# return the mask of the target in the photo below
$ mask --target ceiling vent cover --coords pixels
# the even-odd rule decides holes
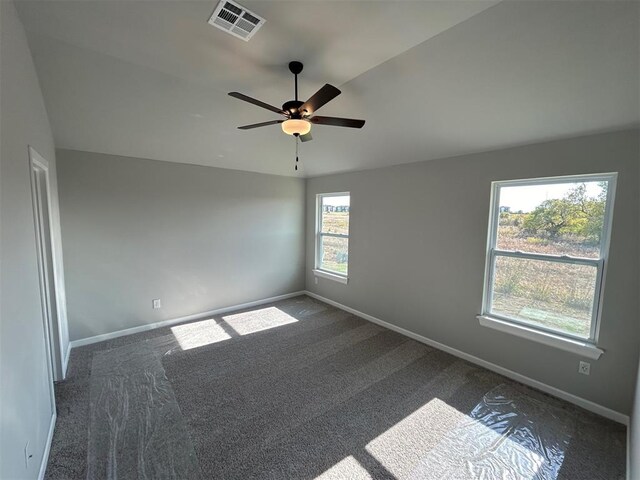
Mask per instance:
[[[234,2],[227,0],[221,0],[208,21],[208,23],[234,36],[242,39],[248,41],[266,21],[263,18]]]

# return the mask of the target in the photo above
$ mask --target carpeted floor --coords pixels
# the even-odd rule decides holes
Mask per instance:
[[[302,296],[250,310],[121,338],[72,350],[67,380],[56,385],[58,417],[46,475],[47,479],[119,478],[304,479],[420,479],[560,479],[611,480],[624,478],[626,428],[315,300]]]

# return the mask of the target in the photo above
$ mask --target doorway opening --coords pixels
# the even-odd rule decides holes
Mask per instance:
[[[53,381],[64,380],[65,372],[60,323],[60,309],[57,280],[57,268],[53,246],[51,204],[49,167],[47,161],[33,148],[29,146],[30,170],[38,262],[46,351],[47,349],[48,365],[53,386]]]

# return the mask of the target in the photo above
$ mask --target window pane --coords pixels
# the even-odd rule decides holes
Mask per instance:
[[[588,181],[505,187],[500,188],[499,217],[497,249],[591,258],[599,258],[602,238],[608,181]]]
[[[349,194],[344,196],[332,196],[322,197],[322,205],[321,210],[322,214],[321,233],[331,233],[349,235],[349,220],[350,198]]]
[[[508,257],[497,256],[494,273],[494,283],[492,291],[492,313],[582,337],[588,338],[590,334],[590,327],[597,274],[597,267],[590,265],[583,265]]]
[[[346,275],[348,272],[348,239],[339,237],[321,236],[321,257],[320,268]]]

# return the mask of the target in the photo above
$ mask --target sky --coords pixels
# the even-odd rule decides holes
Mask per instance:
[[[520,186],[504,187],[500,188],[500,207],[509,206],[512,212],[518,211],[529,212],[546,200],[551,199],[558,199],[563,197],[572,189],[581,183],[585,183],[587,187],[587,195],[591,197],[595,197],[601,192],[601,188],[597,182],[580,182],[578,183],[565,183],[541,185]]]

